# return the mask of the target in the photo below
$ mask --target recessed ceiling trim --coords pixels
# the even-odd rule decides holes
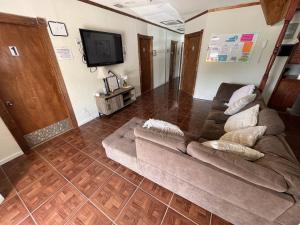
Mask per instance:
[[[176,31],[160,25],[144,19],[127,13],[121,11],[98,3],[88,0],[77,0],[77,1],[85,3],[100,8],[116,13],[141,21],[158,27],[171,31],[175,33],[181,34],[185,34],[184,33]]]

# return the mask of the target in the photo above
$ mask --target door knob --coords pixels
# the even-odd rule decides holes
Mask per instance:
[[[7,107],[12,107],[13,105],[13,103],[9,101],[6,101],[5,103]]]

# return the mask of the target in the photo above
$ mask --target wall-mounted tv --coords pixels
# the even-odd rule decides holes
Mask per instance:
[[[122,63],[124,62],[123,55],[122,38],[120,34],[110,33],[90,30],[80,29],[80,33],[81,37],[86,61],[88,67],[93,67],[110,65]]]

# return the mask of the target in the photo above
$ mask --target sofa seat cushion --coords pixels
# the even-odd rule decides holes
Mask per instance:
[[[283,176],[286,181],[288,185],[288,189],[286,192],[295,196],[300,196],[300,164],[296,162],[293,162],[279,156],[272,154],[266,154],[265,157],[260,159],[256,161],[256,164],[260,165],[273,170],[274,171]]]
[[[220,169],[236,176],[243,179],[248,182],[276,191],[281,192],[287,191],[287,184],[283,176],[278,174],[273,170],[257,164],[244,160],[239,156],[235,154],[216,150],[210,148],[203,145],[198,142],[191,142],[187,148],[187,153],[193,157],[203,162],[208,163]]]
[[[267,126],[266,135],[278,135],[285,131],[285,126],[283,122],[276,111],[272,109],[266,108],[259,112],[258,119],[258,125],[261,126]]]
[[[105,149],[107,156],[111,159],[118,162],[123,165],[137,172],[138,172],[137,162],[136,157],[136,149],[134,132],[134,128],[138,127],[142,127],[145,121],[145,120],[137,118],[133,118],[125,124],[103,140],[102,143]]]
[[[207,120],[214,120],[217,124],[224,123],[226,122],[229,117],[229,115],[225,115],[223,111],[217,110],[211,110],[208,115],[207,118]]]
[[[290,161],[297,162],[297,161],[295,158],[289,151],[286,147],[286,146],[282,141],[281,139],[276,136],[263,136],[256,144],[254,147],[254,149],[255,149],[266,154],[271,154],[279,156],[286,159]]]
[[[220,123],[220,124],[217,123],[213,120],[206,120],[201,131],[200,137],[209,140],[216,140],[220,138],[221,136],[225,134],[224,127],[224,123]]]

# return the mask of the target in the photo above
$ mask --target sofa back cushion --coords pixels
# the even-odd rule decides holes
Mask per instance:
[[[164,132],[160,132],[159,130],[152,128],[148,128],[138,127],[134,129],[134,133],[135,137],[137,137],[145,139],[153,142],[167,147],[177,151],[186,152],[187,140],[185,136],[178,135]]]
[[[207,147],[203,145],[198,142],[191,142],[187,148],[187,153],[193,157],[203,162],[207,163],[227,172],[243,179],[254,184],[280,192],[284,192],[288,189],[287,184],[283,176],[277,173],[271,169],[264,167],[255,163],[244,160],[240,157],[234,154],[220,151]]]
[[[228,102],[233,93],[240,88],[244,86],[244,85],[239,84],[223,83],[219,86],[219,87],[216,94],[216,98],[219,99],[223,100]]]
[[[285,131],[285,126],[283,122],[276,111],[267,107],[259,112],[258,119],[258,125],[261,126],[267,126],[266,135],[278,135]]]

